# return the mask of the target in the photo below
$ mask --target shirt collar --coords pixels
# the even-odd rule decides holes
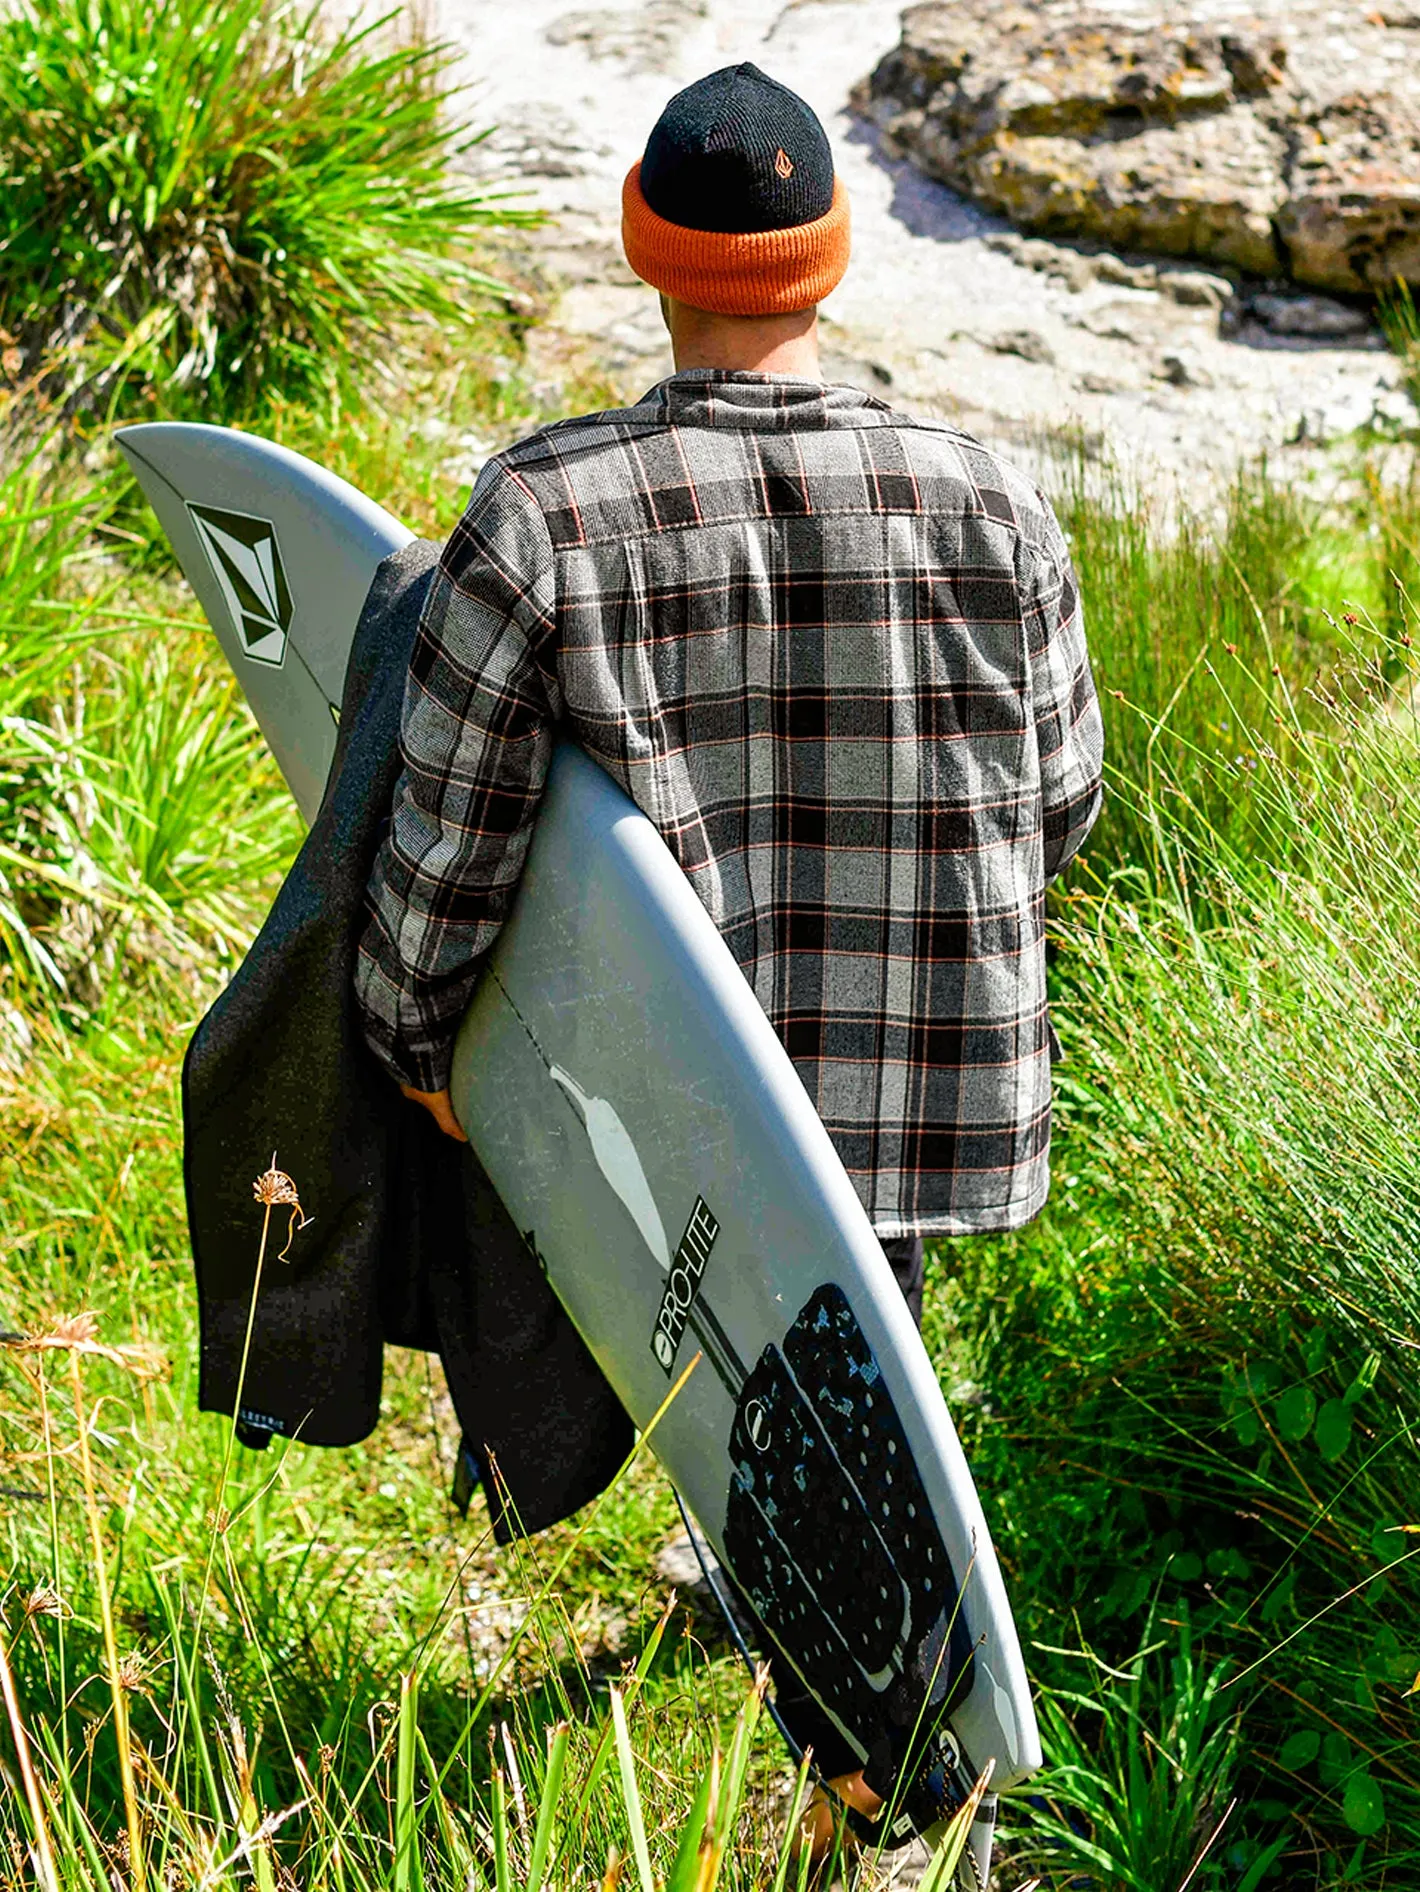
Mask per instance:
[[[886,403],[851,386],[810,381],[782,375],[701,368],[679,372],[651,388],[638,405],[656,405],[669,425],[775,432],[861,426],[865,415],[891,412]]]

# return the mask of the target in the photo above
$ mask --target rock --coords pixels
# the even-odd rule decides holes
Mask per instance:
[[[1042,239],[1027,238],[1015,232],[992,233],[985,240],[987,247],[1010,257],[1022,266],[1064,281],[1073,292],[1081,292],[1096,279],[1095,260],[1077,251]]]
[[[1375,396],[1368,425],[1372,431],[1386,438],[1398,438],[1416,429],[1420,416],[1415,403],[1400,389],[1383,388]]]
[[[1372,425],[1376,405],[1374,397],[1368,399],[1362,390],[1356,390],[1348,397],[1339,399],[1302,411],[1287,436],[1287,444],[1306,445],[1324,447]]]
[[[682,1591],[704,1585],[704,1575],[694,1547],[687,1533],[682,1532],[658,1552],[655,1559],[655,1571],[662,1581]],[[712,1575],[719,1569],[717,1561],[707,1544],[704,1554]]]
[[[1161,322],[1158,308],[1147,303],[1118,300],[1109,302],[1087,312],[1079,318],[1079,326],[1102,339],[1144,346],[1157,343],[1161,338]]]
[[[1181,306],[1223,310],[1231,301],[1235,293],[1233,284],[1226,279],[1202,271],[1166,270],[1159,274],[1158,285],[1160,291]]]
[[[573,178],[586,174],[589,156],[605,154],[605,146],[589,153],[585,130],[570,113],[546,104],[533,104],[502,119],[488,136],[475,144],[465,158],[466,167],[478,176],[510,175],[551,179]]]
[[[1298,147],[1291,166],[1291,190],[1279,217],[1279,232],[1287,247],[1295,280],[1320,287],[1351,290],[1388,285],[1398,278],[1420,285],[1420,110],[1407,117],[1397,112],[1391,100],[1356,97],[1344,99],[1300,127]]]
[[[1047,340],[1035,330],[1019,329],[999,333],[991,338],[988,345],[997,353],[1017,356],[1027,361],[1053,366],[1056,359],[1054,351]]]
[[[1264,294],[1250,298],[1249,312],[1273,333],[1317,339],[1353,338],[1367,332],[1371,326],[1369,316],[1362,310],[1319,296],[1290,297]]]
[[[672,68],[681,53],[687,30],[705,18],[709,10],[708,0],[644,0],[644,4],[626,10],[602,9],[569,12],[548,23],[543,37],[555,47],[582,42],[593,57],[621,59],[637,71],[664,71]]]
[[[871,393],[884,394],[893,387],[895,379],[892,369],[879,360],[846,352],[830,344],[823,349],[822,358],[825,379],[831,383],[856,387]]]
[[[1207,25],[1177,24],[1161,5],[1158,21],[1128,22],[1091,10],[1087,0],[997,5],[988,0],[932,0],[903,14],[901,40],[853,94],[853,103],[923,169],[1035,234],[1091,239],[1114,247],[1212,260],[1254,275],[1282,276],[1322,288],[1360,290],[1402,277],[1420,283],[1420,60],[1397,58],[1393,30],[1360,20],[1348,25],[1338,53],[1336,17],[1320,0],[1299,0],[1286,11],[1286,36],[1246,15],[1247,0],[1221,0],[1219,13],[1237,7],[1238,17]],[[1228,297],[1197,285],[1201,305],[1222,308]]]
[[[1191,355],[1181,352],[1167,352],[1161,358],[1158,375],[1173,386],[1183,389],[1208,388],[1214,386],[1214,379]]]
[[[1132,265],[1117,256],[1103,254],[1095,259],[1095,273],[1098,279],[1111,284],[1141,290],[1154,291],[1158,285],[1158,269],[1154,264]]]

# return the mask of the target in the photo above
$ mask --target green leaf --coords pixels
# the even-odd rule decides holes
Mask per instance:
[[[1315,1424],[1315,1441],[1321,1456],[1328,1462],[1334,1462],[1342,1457],[1350,1443],[1352,1424],[1350,1409],[1343,1400],[1331,1399],[1324,1403],[1317,1414]]]
[[[1239,1443],[1245,1447],[1250,1447],[1256,1444],[1261,1435],[1261,1425],[1257,1414],[1250,1406],[1236,1413],[1231,1422],[1232,1431]]]
[[[1351,1384],[1343,1395],[1345,1405],[1349,1407],[1357,1403],[1374,1385],[1381,1364],[1379,1354],[1372,1353],[1366,1360]]]
[[[1293,1839],[1291,1833],[1283,1833],[1260,1853],[1253,1861],[1236,1888],[1236,1892],[1254,1892]]]
[[[1319,1731],[1309,1728],[1298,1730],[1287,1738],[1278,1755],[1279,1764],[1289,1771],[1298,1771],[1312,1764],[1320,1753],[1321,1739]]]
[[[1260,1402],[1272,1391],[1276,1384],[1278,1375],[1277,1370],[1270,1361],[1250,1362],[1242,1377],[1242,1383],[1248,1397]]]
[[[1203,1567],[1202,1560],[1196,1552],[1188,1551],[1177,1555],[1170,1560],[1168,1567],[1169,1574],[1177,1580],[1183,1582],[1195,1581],[1202,1575]]]
[[[496,1766],[492,1770],[491,1786],[495,1881],[496,1892],[514,1892],[510,1863],[506,1792],[502,1769]]]
[[[420,1846],[420,1819],[415,1787],[418,1711],[418,1672],[413,1670],[401,1677],[401,1691],[397,1719],[395,1821],[396,1847],[392,1882],[393,1892],[422,1892],[423,1882]]]
[[[1380,1786],[1365,1770],[1352,1775],[1346,1787],[1343,1799],[1343,1817],[1351,1830],[1363,1837],[1369,1837],[1379,1832],[1385,1824],[1384,1800]]]
[[[1347,1778],[1354,1763],[1354,1750],[1345,1735],[1338,1731],[1330,1731],[1323,1738],[1320,1757],[1320,1770],[1323,1781],[1330,1789],[1339,1786]]]
[[[1264,1624],[1271,1625],[1293,1605],[1296,1582],[1296,1571],[1290,1571],[1284,1579],[1270,1590],[1263,1600],[1259,1614]]]
[[[1278,1399],[1275,1406],[1275,1419],[1277,1430],[1283,1439],[1290,1443],[1298,1443],[1306,1437],[1311,1428],[1316,1412],[1316,1400],[1310,1386],[1299,1385],[1291,1388]]]

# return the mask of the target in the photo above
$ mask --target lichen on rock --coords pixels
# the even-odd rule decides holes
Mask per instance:
[[[1259,276],[1290,276],[1307,285],[1354,292],[1420,276],[1420,46],[1412,30],[1387,27],[1379,14],[1348,27],[1339,45],[1333,15],[1304,0],[1269,21],[1251,14],[1191,23],[1145,15],[1115,16],[1069,0],[995,7],[986,0],[932,0],[903,14],[901,41],[856,90],[853,103],[924,170],[1033,232],[1094,240],[1119,248],[1202,258]]]

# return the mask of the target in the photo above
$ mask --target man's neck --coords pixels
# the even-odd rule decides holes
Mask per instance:
[[[669,301],[666,314],[677,372],[695,369],[774,374],[812,381],[821,380],[816,310],[811,309],[786,316],[756,317],[720,316]]]

